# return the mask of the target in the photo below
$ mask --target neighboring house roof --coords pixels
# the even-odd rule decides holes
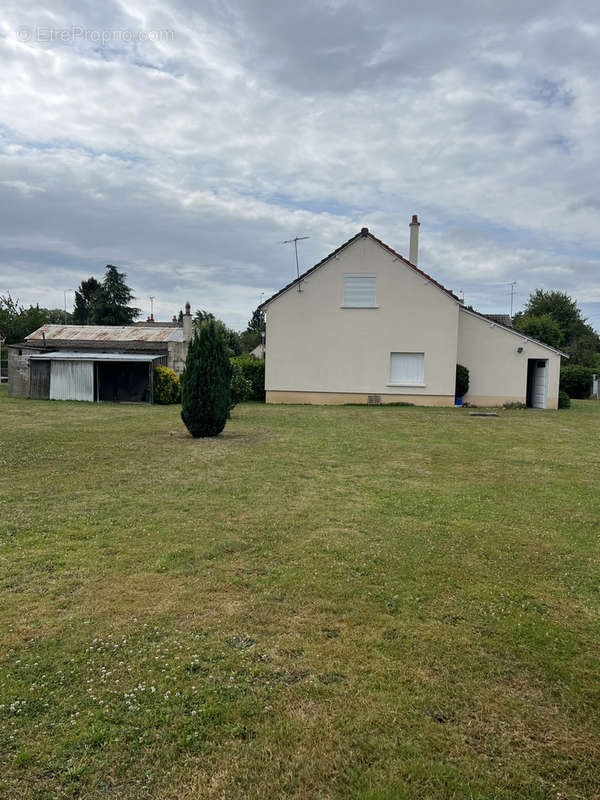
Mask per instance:
[[[184,340],[182,328],[167,327],[115,326],[55,325],[46,324],[24,338],[30,344],[43,341],[85,343],[119,342],[135,344],[136,342],[151,343],[181,342]]]
[[[463,312],[479,318],[493,327],[497,327],[525,341],[530,341],[563,357],[570,358],[568,354],[551,346],[546,343],[536,339],[516,329],[511,326],[507,326],[490,318],[490,316],[503,316],[501,315],[487,315],[479,313],[470,308],[466,308],[463,306],[459,309]]]
[[[488,314],[486,313],[482,315],[491,321],[502,325],[506,327],[512,327],[512,321],[510,315],[506,314]]]
[[[365,227],[357,234],[347,241],[293,281],[285,286],[261,304],[258,308],[263,309],[275,299],[303,280],[312,273],[331,259],[335,257],[343,250],[361,238],[369,238],[389,252],[393,256],[402,262],[425,279],[430,282],[454,300],[460,303],[460,299],[456,295],[402,256],[375,236]]]

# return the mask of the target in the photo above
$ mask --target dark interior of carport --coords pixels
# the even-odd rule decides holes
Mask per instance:
[[[95,386],[96,390],[96,399],[101,401],[116,402],[150,402],[151,396],[151,372],[153,367],[152,362],[110,361],[97,361],[96,366]]]

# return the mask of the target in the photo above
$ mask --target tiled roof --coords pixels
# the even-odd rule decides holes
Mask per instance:
[[[368,228],[362,228],[361,231],[329,254],[319,262],[290,283],[285,286],[261,304],[258,308],[262,309],[276,298],[303,280],[309,275],[356,241],[361,238],[368,238],[377,243],[397,259],[401,261],[425,279],[437,287],[453,299],[460,303],[460,299],[452,292],[446,288],[433,278],[413,264],[379,239],[369,232]]]
[[[490,314],[484,313],[482,315],[491,321],[502,325],[506,327],[512,327],[512,321],[510,315],[506,314]]]

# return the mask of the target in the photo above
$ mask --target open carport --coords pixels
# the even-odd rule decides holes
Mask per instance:
[[[148,403],[153,403],[153,371],[157,364],[166,363],[166,356],[159,354],[145,354],[73,352],[58,351],[30,355],[30,397],[40,399]]]

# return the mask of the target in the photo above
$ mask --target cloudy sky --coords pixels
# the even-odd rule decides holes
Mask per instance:
[[[509,312],[509,281],[518,280],[515,311],[536,287],[565,290],[578,300],[592,323],[600,328],[600,118],[600,6],[593,2],[540,0],[371,0],[367,2],[254,0],[132,0],[57,0],[43,4],[4,0],[0,15],[0,289],[27,303],[63,307],[64,292],[112,262],[125,272],[145,314],[154,295],[156,317],[167,319],[186,302],[212,311],[234,327],[243,329],[253,307],[295,276],[292,247],[281,242],[298,234],[311,237],[300,244],[301,269],[309,267],[364,226],[402,254],[408,255],[408,223],[413,212],[422,220],[420,266],[481,311]]]

